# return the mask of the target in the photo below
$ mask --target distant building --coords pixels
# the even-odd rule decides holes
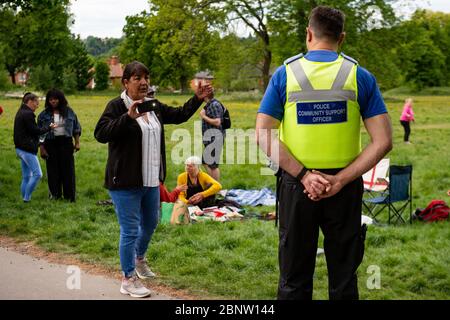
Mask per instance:
[[[29,79],[29,73],[26,71],[20,71],[15,74],[15,78],[16,84],[24,86],[26,85]]]
[[[109,73],[110,85],[115,88],[120,88],[122,85],[123,68],[123,64],[121,64],[118,56],[111,56],[107,61],[107,63],[109,67]],[[87,86],[88,89],[94,89],[95,87],[95,75],[94,78],[92,78]],[[91,72],[95,74],[95,68],[90,69],[90,73]]]
[[[26,71],[20,71],[16,72],[14,76],[15,84],[17,85],[26,86],[30,76],[29,72],[25,70]],[[10,76],[9,75],[9,79],[12,84],[12,80]]]
[[[112,56],[112,57],[108,59],[107,64],[109,65],[110,71],[110,78],[111,84],[114,88],[115,87],[121,86],[123,73],[123,66],[120,62],[118,56]]]

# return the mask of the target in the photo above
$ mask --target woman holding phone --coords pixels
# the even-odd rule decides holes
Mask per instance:
[[[150,295],[150,291],[137,278],[145,279],[155,277],[146,262],[145,257],[151,238],[158,222],[158,213],[160,200],[159,189],[160,182],[164,182],[166,171],[164,124],[177,124],[187,121],[201,105],[205,97],[211,93],[211,86],[199,86],[196,90],[194,96],[185,103],[183,107],[176,108],[168,106],[154,99],[149,112],[144,112],[138,109],[146,99],[149,85],[149,69],[143,64],[135,60],[125,67],[122,79],[122,83],[125,89],[120,96],[110,101],[107,105],[95,128],[95,138],[101,143],[108,143],[108,158],[106,167],[105,186],[109,191],[114,204],[120,227],[120,236],[119,251],[123,277],[120,293],[137,297],[145,297]]]

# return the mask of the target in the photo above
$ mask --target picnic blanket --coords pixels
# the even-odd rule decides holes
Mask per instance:
[[[244,216],[238,212],[244,212],[245,210],[234,207],[229,206],[221,207],[215,206],[201,209],[197,206],[188,206],[189,213],[191,222],[195,222],[209,220],[224,222],[229,221],[240,220],[244,218]]]
[[[271,206],[275,206],[276,198],[274,193],[268,188],[264,188],[260,190],[229,189],[226,194],[225,199],[229,199],[237,202],[238,204],[243,205],[257,206],[260,205]]]

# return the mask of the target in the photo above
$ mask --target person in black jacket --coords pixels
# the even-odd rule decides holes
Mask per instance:
[[[124,276],[120,290],[121,294],[127,294],[133,297],[145,297],[150,295],[150,291],[139,282],[138,277],[142,279],[154,277],[144,258],[150,241],[158,222],[159,198],[159,183],[164,181],[166,173],[165,141],[164,136],[164,124],[177,124],[187,121],[201,105],[204,99],[212,90],[210,86],[199,87],[192,98],[187,101],[183,107],[177,108],[168,106],[155,99],[146,98],[149,84],[149,69],[137,60],[125,66],[122,82],[125,88],[120,97],[115,98],[108,103],[96,126],[94,134],[96,139],[101,143],[108,143],[108,158],[106,167],[105,184],[113,201],[120,226],[120,238],[119,249],[121,265]],[[139,113],[140,104],[145,101],[151,101],[151,111]]]
[[[39,136],[58,126],[52,123],[47,126],[42,128],[38,127],[35,120],[35,112],[39,105],[38,97],[32,93],[26,93],[23,98],[22,103],[16,115],[14,123],[14,142],[17,156],[20,158],[21,162],[22,172],[21,193],[24,202],[28,202],[31,200],[31,196],[42,176],[42,171],[37,156]]]
[[[42,158],[46,160],[49,195],[51,199],[60,199],[63,195],[65,199],[75,203],[76,191],[75,168],[74,152],[80,151],[80,143],[81,127],[76,114],[70,106],[63,92],[57,89],[52,89],[47,92],[45,103],[45,109],[38,115],[38,126],[44,127],[53,122],[58,124],[58,128],[45,134],[40,145],[40,154]]]

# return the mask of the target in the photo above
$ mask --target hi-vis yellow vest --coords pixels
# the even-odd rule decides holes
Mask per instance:
[[[298,160],[307,168],[327,169],[345,167],[357,157],[361,150],[360,123],[360,110],[357,100],[357,79],[356,75],[357,65],[356,61],[340,54],[337,60],[330,62],[317,62],[309,61],[300,55],[286,60],[287,86],[285,110],[280,129],[280,138],[294,156]]]

